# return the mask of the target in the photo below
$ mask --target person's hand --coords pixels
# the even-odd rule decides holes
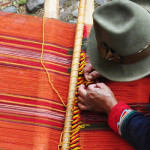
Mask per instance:
[[[108,114],[114,106],[118,103],[113,93],[110,88],[103,83],[95,83],[97,84],[92,84],[87,87],[87,89],[84,85],[80,85],[78,91],[79,96],[78,97],[78,105],[81,110],[87,110],[99,112],[106,112]]]
[[[95,70],[94,69],[91,64],[92,63],[88,63],[88,65],[87,63],[84,69],[84,76],[87,81],[93,81],[100,77],[100,74]]]

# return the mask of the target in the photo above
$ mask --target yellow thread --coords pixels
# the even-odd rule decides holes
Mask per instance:
[[[80,22],[77,24],[83,24],[85,22]]]
[[[0,101],[14,104],[18,104],[22,105],[31,106],[38,108],[45,108],[50,110],[54,110],[59,112],[63,112],[64,114],[65,111],[57,109],[47,106],[40,105],[34,104],[30,104],[19,102],[15,102],[7,100],[2,100]]]
[[[71,128],[73,126],[64,126],[64,128],[69,128],[67,127]]]
[[[23,60],[27,60],[37,62],[41,62],[39,60],[31,58],[27,58],[23,57],[23,58],[19,56],[13,56],[5,54],[0,54],[0,56],[6,57],[7,56],[9,58],[15,58]],[[69,68],[63,65],[61,65],[54,63],[46,61],[44,62],[47,64],[51,64],[65,68]]]
[[[82,46],[82,44],[76,44],[75,47],[78,46]]]
[[[72,122],[74,120],[70,119],[72,120],[67,120],[64,122],[68,123],[66,122]],[[70,132],[71,132],[71,131],[70,130]]]
[[[29,121],[28,121],[14,120],[13,118],[13,121],[22,123],[31,124],[37,125],[41,125],[49,127],[55,127],[55,126],[48,125],[43,123],[37,123]],[[1,118],[1,120],[10,121],[12,121],[12,119],[5,119]],[[57,127],[57,128],[62,129],[58,127]]]
[[[75,105],[72,103],[68,103],[67,106],[71,105]]]
[[[79,77],[77,76],[73,76],[72,74],[71,78],[75,77]]]
[[[11,62],[7,63],[9,62],[0,61],[2,63],[6,64],[10,64],[18,66],[22,66],[26,67],[40,69],[44,69],[41,67],[31,66],[22,64],[14,63],[9,63]],[[66,73],[58,71],[51,69],[47,69],[47,70],[59,73],[66,75],[69,75],[69,73]]]
[[[45,32],[45,17],[43,17],[43,39],[42,46],[41,59],[40,60],[42,65],[46,72],[48,79],[49,83],[58,96],[65,107],[66,107],[66,106],[62,98],[58,92],[55,88],[52,82],[51,83],[51,79],[48,71],[43,62],[43,58],[42,60],[44,52],[44,43],[45,43],[44,39],[45,35],[44,36]]]
[[[77,37],[74,39],[80,39],[82,37]],[[79,31],[79,30],[78,29],[78,31]]]
[[[75,71],[79,71],[77,70],[73,69],[75,70],[70,71],[72,72]]]
[[[65,116],[67,117],[72,116],[72,114],[68,114],[68,115]],[[72,127],[72,126],[71,125],[71,127]]]
[[[34,117],[30,116],[24,115],[10,114],[5,112],[5,113],[0,112],[0,114],[4,115],[13,116],[25,118],[37,118],[37,116]],[[39,117],[38,118],[38,119],[50,121],[58,123],[61,123],[62,125],[62,122],[56,121],[48,118],[47,120],[47,118]]]
[[[72,82],[69,84],[76,84],[76,82]]]
[[[80,56],[75,56],[73,60],[76,58],[80,59]]]
[[[62,150],[65,149],[69,149],[69,147],[62,147]]]
[[[64,133],[70,133],[72,131],[64,131]],[[65,126],[68,127],[70,126]]]
[[[67,111],[71,110],[71,112],[73,108],[67,108]]]
[[[80,16],[84,16],[86,14],[79,14],[78,17]]]
[[[68,97],[68,101],[70,99],[74,99],[76,97]]]
[[[79,65],[81,63],[73,63],[72,66],[75,65]]]
[[[80,51],[75,51],[72,53],[80,53]]]
[[[79,29],[76,30],[78,31],[83,30],[79,28]],[[81,39],[83,36],[80,36]],[[77,36],[76,38],[78,38]]]
[[[58,150],[60,150],[60,148],[62,145],[62,140],[63,134],[64,132],[62,130],[60,137],[60,141],[58,146]]]
[[[32,49],[39,51],[41,51],[41,49],[36,48],[29,46],[27,46],[19,44],[14,44],[6,42],[4,42],[0,41],[1,44],[9,45],[14,46],[16,46],[20,48],[20,47]],[[44,51],[49,52],[62,55],[65,56],[67,56],[70,57],[66,54],[62,54],[64,53],[54,51],[54,50],[49,49]],[[25,50],[30,51],[28,49]],[[43,44],[46,45],[48,44]],[[70,51],[72,51],[71,49]],[[68,49],[68,51],[69,51],[69,50]]]
[[[34,100],[38,101],[36,100],[40,101],[54,104],[62,106],[62,104],[59,104],[59,103],[48,100],[44,99],[36,98],[26,96],[16,95],[4,93],[0,93],[0,95],[7,96],[15,97],[19,98],[23,98],[33,100]]]
[[[68,138],[69,137],[70,138],[72,136],[64,136],[64,138]]]
[[[9,39],[17,41],[21,41],[25,42],[39,44],[43,44],[41,42],[33,41],[21,39],[13,37],[9,37],[0,35],[0,37],[4,38],[5,39]],[[51,46],[59,48],[66,50],[70,50],[71,51],[70,49],[66,48],[65,48],[51,44],[49,44],[45,43],[45,45]]]
[[[80,6],[79,9],[81,8],[85,8],[87,6]]]

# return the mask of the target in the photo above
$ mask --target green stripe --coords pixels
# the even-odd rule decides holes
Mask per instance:
[[[130,112],[124,119],[120,128],[121,128],[121,134],[123,137],[123,128],[126,121],[129,117],[131,115],[136,112],[138,112],[134,110]]]

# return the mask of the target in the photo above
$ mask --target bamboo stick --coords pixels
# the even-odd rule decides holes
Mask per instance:
[[[59,13],[59,0],[45,0],[44,5],[44,17],[49,18],[53,18],[58,19]]]
[[[75,97],[76,87],[78,75],[78,70],[79,66],[80,56],[82,41],[84,25],[84,16],[85,12],[86,0],[80,0],[79,11],[78,19],[77,23],[75,39],[73,54],[72,65],[70,79],[69,91],[68,96],[68,102],[66,112],[66,116],[64,125],[64,129],[62,145],[62,150],[69,150],[70,139],[71,131],[72,120],[73,112],[72,113],[73,105],[73,101]]]

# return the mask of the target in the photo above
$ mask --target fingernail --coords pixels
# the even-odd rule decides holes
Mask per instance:
[[[88,80],[92,80],[92,76],[88,76],[87,78]]]

